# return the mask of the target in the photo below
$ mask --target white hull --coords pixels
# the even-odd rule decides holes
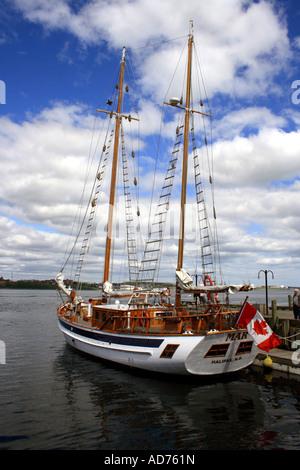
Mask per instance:
[[[248,334],[244,331],[236,332],[215,332],[204,335],[147,335],[111,333],[79,326],[59,318],[59,327],[63,333],[69,345],[80,351],[99,358],[115,362],[124,365],[150,371],[169,374],[192,375],[216,375],[238,371],[251,365],[257,354],[257,350]],[[244,344],[252,342],[251,351],[243,352]],[[165,349],[169,345],[171,352]],[[175,352],[171,353],[174,348]]]

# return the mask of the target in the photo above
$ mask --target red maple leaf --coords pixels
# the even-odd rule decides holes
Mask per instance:
[[[261,321],[261,322],[257,319],[256,319],[253,326],[253,330],[259,335],[266,335],[267,333],[267,325],[266,321]]]

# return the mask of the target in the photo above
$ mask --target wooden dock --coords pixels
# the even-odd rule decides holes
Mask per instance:
[[[258,366],[265,367],[266,369],[270,369],[284,372],[289,374],[298,375],[300,376],[300,345],[298,350],[291,351],[283,349],[277,348],[272,349],[269,353],[262,351],[259,352],[253,364],[253,365]],[[271,365],[266,365],[265,362],[267,356],[272,360]]]
[[[274,348],[267,353],[260,350],[253,364],[259,366],[295,375],[300,376],[300,320],[295,320],[292,309],[289,307],[277,307],[276,303],[272,302],[272,307],[268,313],[268,315],[263,315],[275,333],[282,341],[282,345],[278,348]],[[267,356],[271,359],[268,366]]]

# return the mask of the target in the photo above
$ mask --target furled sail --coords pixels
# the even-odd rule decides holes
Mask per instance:
[[[132,295],[136,290],[137,289],[133,286],[122,287],[118,289],[114,289],[112,283],[108,281],[104,281],[102,285],[102,291],[105,296],[108,297],[120,298],[131,297]],[[139,291],[141,290],[140,288]]]
[[[57,285],[66,295],[70,297],[72,292],[72,288],[71,287],[67,287],[63,281],[64,281],[64,277],[62,273],[58,273],[55,280]]]
[[[193,281],[191,277],[188,272],[182,268],[176,272],[176,274],[178,285],[184,292],[189,293],[218,293],[227,292],[231,294],[234,294],[240,291],[251,290],[252,288],[251,286],[242,284],[238,285],[211,285],[205,286],[207,285],[198,286],[194,285]]]

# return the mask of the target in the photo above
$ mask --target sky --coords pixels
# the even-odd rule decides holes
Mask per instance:
[[[124,45],[130,65],[137,66],[134,74],[138,91],[137,103],[139,122],[132,135],[135,146],[139,148],[138,169],[141,189],[139,204],[143,209],[141,225],[147,227],[161,116],[161,108],[179,56],[189,32],[189,22],[193,20],[196,45],[200,55],[210,106],[212,110],[215,202],[222,269],[226,282],[264,284],[263,270],[270,270],[268,284],[300,286],[300,68],[300,2],[293,0],[196,0],[51,0],[1,0],[0,19],[0,143],[1,182],[0,191],[0,277],[18,279],[52,279],[59,272],[69,243],[72,224],[81,196],[96,118],[99,127],[104,119],[96,110],[105,107],[111,81],[119,67]],[[102,281],[105,238],[103,217],[97,227],[91,271],[86,271],[86,280],[97,282]],[[161,263],[161,280],[173,280],[177,257],[177,247],[174,239],[169,241],[168,256]],[[190,273],[196,272],[194,226],[189,223],[184,266]],[[157,193],[168,163],[163,152],[157,164],[155,181]],[[115,248],[120,265],[115,264],[115,272],[120,275],[125,241],[121,233]],[[164,123],[165,145],[170,146],[168,124],[175,119],[169,118],[169,122]],[[108,201],[108,190],[105,185],[103,203]],[[190,221],[195,220],[193,211],[189,216]],[[175,187],[174,194],[178,201],[179,194]]]

